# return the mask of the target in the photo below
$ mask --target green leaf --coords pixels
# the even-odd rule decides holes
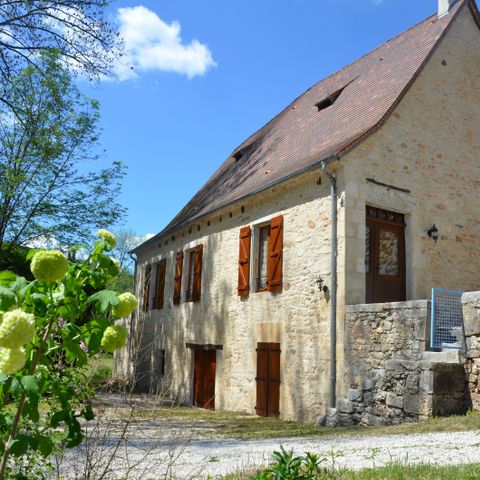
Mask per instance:
[[[94,419],[95,417],[93,410],[91,406],[92,405],[86,405],[83,411],[82,410],[82,415],[85,420],[90,421]]]
[[[115,306],[119,304],[119,300],[116,292],[109,290],[101,290],[88,298],[87,302],[88,304],[95,303],[99,305],[101,312],[106,312],[109,307]]]
[[[27,451],[30,445],[30,437],[19,433],[16,437],[9,442],[8,447],[12,455],[17,456],[24,455]]]
[[[35,254],[43,250],[39,249],[30,249],[26,256],[26,260],[31,260]]]
[[[25,402],[23,413],[24,418],[30,418],[33,422],[38,423],[40,419],[40,415],[38,406],[38,402],[39,401],[30,399]]]
[[[0,272],[0,286],[9,287],[11,283],[13,283],[17,277],[16,276],[15,274],[9,271],[4,271]]]
[[[17,304],[17,298],[15,294],[12,290],[8,289],[4,286],[0,286],[0,311],[6,311],[13,307]]]
[[[40,391],[37,378],[34,376],[28,375],[30,376],[25,376],[20,379],[20,383],[26,394],[29,398],[38,399],[40,394]]]
[[[57,428],[63,420],[65,422],[68,417],[68,412],[64,410],[60,410],[62,411],[55,412],[52,416],[50,422],[50,423],[53,428]]]
[[[51,453],[53,449],[53,441],[48,437],[43,436],[39,436],[38,438],[39,444],[38,448],[40,452],[44,457],[48,457]]]

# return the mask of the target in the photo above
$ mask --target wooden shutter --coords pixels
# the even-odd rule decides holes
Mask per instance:
[[[181,292],[182,271],[183,267],[183,258],[184,256],[183,251],[177,253],[176,257],[175,272],[174,283],[173,304],[176,305],[180,304]]]
[[[283,216],[279,216],[272,219],[271,223],[271,227],[268,249],[267,276],[267,284],[269,292],[278,292],[282,290],[283,268]]]
[[[249,295],[249,284],[250,264],[251,242],[251,228],[248,226],[240,229],[239,255],[238,276],[238,295],[242,297]]]
[[[193,291],[192,300],[195,302],[200,301],[201,295],[201,287],[202,267],[203,245],[199,245],[195,248],[194,257],[194,272],[193,287]]]
[[[154,304],[153,309],[163,309],[164,303],[165,273],[166,275],[166,259],[162,259],[161,261],[157,263],[156,268],[155,294],[154,297]]]
[[[149,264],[145,266],[144,276],[143,297],[143,301],[142,308],[144,312],[148,311],[149,307],[150,290],[151,268],[151,264]]]

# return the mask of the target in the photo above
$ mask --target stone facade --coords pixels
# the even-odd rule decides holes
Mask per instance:
[[[406,215],[407,300],[427,298],[432,287],[480,290],[480,222],[477,209],[480,202],[480,137],[475,133],[480,131],[479,29],[468,9],[464,9],[448,30],[432,56],[384,125],[333,166],[338,184],[338,290],[337,395],[347,398],[339,414],[361,413],[360,423],[374,423],[376,418],[398,418],[390,413],[400,409],[410,419],[437,411],[426,379],[414,386],[411,377],[434,379],[457,367],[430,367],[423,362],[427,302],[415,302],[403,307],[385,305],[366,311],[349,309],[344,319],[346,305],[365,303],[365,211],[367,204]],[[206,216],[162,239],[138,250],[137,294],[142,297],[145,266],[152,263],[154,279],[156,261],[167,259],[164,309],[137,312],[134,329],[141,333],[144,356],[139,362],[140,384],[147,389],[158,382],[158,351],[165,350],[165,367],[172,391],[180,400],[190,403],[193,395],[193,351],[186,344],[218,345],[215,388],[215,409],[255,413],[256,344],[260,341],[281,343],[280,417],[286,419],[313,421],[328,405],[330,254],[330,201],[328,180],[320,170],[305,173]],[[252,292],[245,300],[236,295],[240,227],[258,225],[278,215],[284,215],[283,286],[282,293]],[[186,302],[183,296],[179,306],[172,304],[175,256],[178,251],[187,251],[200,244],[204,245],[201,302]],[[436,244],[425,233],[435,222],[441,234]],[[412,405],[420,390],[425,393],[427,406]],[[322,293],[316,283],[319,276],[329,289]],[[472,365],[472,375],[476,375],[480,365]]]
[[[453,23],[419,75],[385,124],[342,160],[346,186],[345,207],[346,255],[345,264],[346,304],[365,303],[365,260],[365,204],[406,214],[406,225],[407,300],[429,298],[431,288],[444,288],[465,291],[480,290],[480,219],[477,211],[480,200],[480,137],[476,132],[480,131],[480,79],[479,75],[480,55],[480,31],[468,9],[464,9]],[[434,223],[439,230],[440,238],[435,244],[428,236],[427,231]],[[367,181],[369,177],[392,188]]]
[[[223,349],[217,351],[215,408],[255,413],[256,346],[258,342],[277,342],[281,344],[281,381],[280,410],[282,419],[313,420],[327,403],[329,343],[328,328],[328,296],[318,288],[316,281],[320,275],[325,285],[329,286],[329,247],[330,211],[329,185],[324,181],[318,186],[320,172],[313,172],[222,211],[176,233],[154,248],[138,254],[138,272],[137,295],[142,297],[144,265],[167,258],[167,268],[164,309],[138,313],[143,329],[144,346],[151,348],[152,356],[145,358],[140,374],[147,383],[156,376],[153,371],[155,352],[166,350],[166,368],[172,380],[172,389],[181,401],[192,402],[193,353],[186,343],[220,345]],[[284,215],[283,288],[282,293],[252,292],[245,300],[237,295],[239,228],[249,225],[253,227],[279,214]],[[180,306],[172,303],[175,256],[178,251],[187,251],[199,244],[203,244],[202,298],[198,303],[184,301],[184,287]],[[343,241],[339,242],[339,273],[343,270]],[[343,347],[340,341],[338,348],[341,375],[343,362]],[[340,319],[343,311],[342,293],[339,297]],[[343,209],[339,213],[339,227],[342,232]],[[339,336],[343,339],[343,330],[340,323]],[[340,281],[340,293],[345,289]]]

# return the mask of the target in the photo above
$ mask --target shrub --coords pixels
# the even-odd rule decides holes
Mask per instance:
[[[115,241],[110,232],[100,231],[99,238],[83,262],[69,262],[61,252],[31,252],[31,267],[35,280],[29,281],[10,272],[0,272],[0,403],[0,478],[40,478],[48,476],[51,453],[78,446],[82,442],[83,434],[79,419],[92,420],[94,416],[91,403],[94,392],[86,378],[83,368],[89,360],[103,350],[113,351],[124,346],[127,334],[125,328],[115,325],[120,310],[123,315],[129,315],[136,306],[136,300],[131,293],[127,300],[106,287],[118,270],[114,261],[107,255]]]

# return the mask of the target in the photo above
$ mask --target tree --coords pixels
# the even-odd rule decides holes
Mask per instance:
[[[134,276],[134,261],[129,252],[144,240],[130,228],[125,230],[119,230],[115,232],[116,240],[116,245],[112,253],[118,261],[120,273],[111,284],[111,288],[120,292],[133,292]]]
[[[58,62],[58,54],[44,53],[37,61],[42,71],[30,64],[17,75],[3,92],[9,103],[20,106],[15,117],[8,107],[0,103],[0,250],[11,249],[37,241],[45,243],[52,242],[62,245],[85,243],[90,236],[93,228],[113,225],[125,212],[117,201],[124,169],[120,163],[114,162],[110,167],[91,172],[87,165],[98,159],[98,103],[82,95],[73,83],[69,71]]]
[[[96,79],[109,73],[109,68],[114,60],[122,54],[122,43],[115,29],[103,17],[110,0],[1,0],[0,5],[0,77],[4,83],[9,83],[26,65],[31,64],[42,70],[42,64],[38,60],[39,51],[58,51],[60,61],[72,71],[81,72],[91,79]]]

